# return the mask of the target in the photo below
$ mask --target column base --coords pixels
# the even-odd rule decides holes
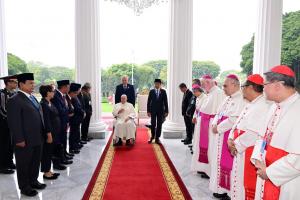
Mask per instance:
[[[162,131],[164,140],[165,139],[178,139],[183,138],[184,135],[186,135],[186,127],[183,125],[182,124],[170,121],[166,121],[163,125]]]
[[[97,122],[94,122],[90,123],[88,136],[93,137],[95,139],[105,139],[106,133],[107,133],[107,129],[108,125],[101,121]]]

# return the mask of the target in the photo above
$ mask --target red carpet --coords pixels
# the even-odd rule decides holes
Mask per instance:
[[[148,136],[148,131],[144,128],[138,128],[136,145],[133,147],[124,147],[113,148],[110,140],[99,162],[83,197],[84,200],[93,199],[116,200],[148,200],[189,199],[191,198],[187,190],[179,176],[175,168],[171,162],[162,145],[151,145],[147,144]]]

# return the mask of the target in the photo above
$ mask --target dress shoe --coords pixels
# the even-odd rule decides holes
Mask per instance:
[[[207,174],[203,174],[202,173],[201,178],[206,179],[210,179],[210,178]]]
[[[60,176],[60,173],[53,173],[53,176],[57,176],[56,177]]]
[[[145,126],[150,129],[151,129],[152,125],[148,124],[145,125]]]
[[[46,188],[46,184],[41,183],[37,181],[35,181],[35,182],[31,184],[31,186],[34,190],[35,189],[41,190]]]
[[[53,176],[55,175],[50,176],[50,177],[43,175],[43,178],[47,180],[54,180],[58,178],[58,176]]]
[[[87,144],[88,143],[82,140],[81,142],[80,140],[80,144],[83,145]]]
[[[148,144],[151,144],[154,139],[155,138],[150,138],[148,142]]]
[[[197,175],[198,174],[202,175],[205,174],[205,172],[199,171],[197,171]]]
[[[62,159],[61,164],[66,165],[72,164],[74,162],[70,160],[65,160],[67,159],[63,160]]]
[[[113,147],[114,146],[122,146],[123,144],[122,140],[119,138],[118,137],[118,142],[114,143]]]
[[[15,171],[11,169],[1,169],[0,172],[0,174],[13,174]]]
[[[67,156],[69,155],[65,154],[65,158],[68,160],[72,160],[74,158],[71,156]]]
[[[161,143],[162,142],[158,139],[155,139],[155,143],[160,145]]]
[[[192,141],[190,140],[186,140],[184,143],[184,145],[188,145],[192,143]]]
[[[227,194],[226,196],[221,198],[221,200],[231,200],[231,199]]]
[[[76,149],[72,149],[74,150],[69,150],[69,152],[71,152],[73,154],[79,154],[80,152],[80,150]]]
[[[21,189],[21,194],[22,194],[26,196],[32,197],[37,195],[39,193],[37,191],[31,188],[26,189],[22,190]]]
[[[84,146],[82,144],[78,143],[76,146],[77,149],[80,149]]]
[[[184,139],[180,141],[184,143],[185,142],[186,142],[187,139]]]
[[[63,165],[59,164],[55,165],[53,165],[53,168],[57,170],[65,170],[67,167]]]
[[[66,152],[65,153],[65,154],[71,157],[74,157],[74,154],[73,154],[69,152],[70,153]]]
[[[14,163],[10,163],[8,166],[9,169],[16,169],[16,165]]]
[[[220,194],[216,193],[213,193],[213,196],[216,198],[221,199],[226,197],[227,195],[227,193]]]

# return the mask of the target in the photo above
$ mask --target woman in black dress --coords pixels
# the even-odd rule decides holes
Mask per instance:
[[[44,119],[45,129],[47,136],[45,139],[43,146],[43,151],[41,163],[41,171],[44,172],[44,176],[43,174],[44,179],[56,179],[59,175],[59,173],[55,173],[51,172],[51,164],[53,153],[53,142],[55,145],[57,138],[57,134],[59,133],[60,127],[60,122],[58,110],[56,108],[51,102],[50,100],[54,97],[54,90],[53,86],[49,85],[42,85],[39,89],[39,91],[42,97],[41,102],[40,102],[42,107]]]

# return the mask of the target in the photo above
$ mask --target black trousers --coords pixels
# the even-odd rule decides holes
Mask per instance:
[[[55,145],[51,144],[50,144],[46,142],[45,142],[43,146],[42,154],[41,165],[41,172],[49,172],[51,168],[51,164],[53,153],[53,146]]]
[[[41,159],[42,145],[38,146],[31,147],[25,146],[24,148],[18,147],[15,148],[16,165],[17,169],[17,175],[18,183],[20,190],[23,190],[31,186],[29,185],[33,183],[38,180],[37,179],[39,175],[39,170]]]
[[[73,150],[77,148],[78,144],[80,141],[80,123],[78,124],[70,124],[69,142],[69,149],[72,149]]]
[[[7,121],[7,120],[0,117],[0,169],[4,169],[9,168],[10,165],[13,164],[13,150],[12,141],[8,126]]]
[[[192,122],[192,117],[186,116],[184,116],[184,120],[186,128],[186,139],[188,140],[192,140],[193,136],[194,128],[194,124]]]
[[[59,134],[58,139],[58,143],[57,141],[58,145],[60,143],[63,145],[64,149],[65,152],[67,148],[67,125],[66,125],[64,126],[63,126]]]
[[[89,128],[91,116],[91,114],[86,114],[86,116],[83,120],[81,127],[81,138],[83,139],[87,139],[88,135]]]
[[[152,138],[156,138],[156,139],[160,138],[162,129],[162,125],[163,123],[164,117],[162,113],[151,113],[151,132]]]

